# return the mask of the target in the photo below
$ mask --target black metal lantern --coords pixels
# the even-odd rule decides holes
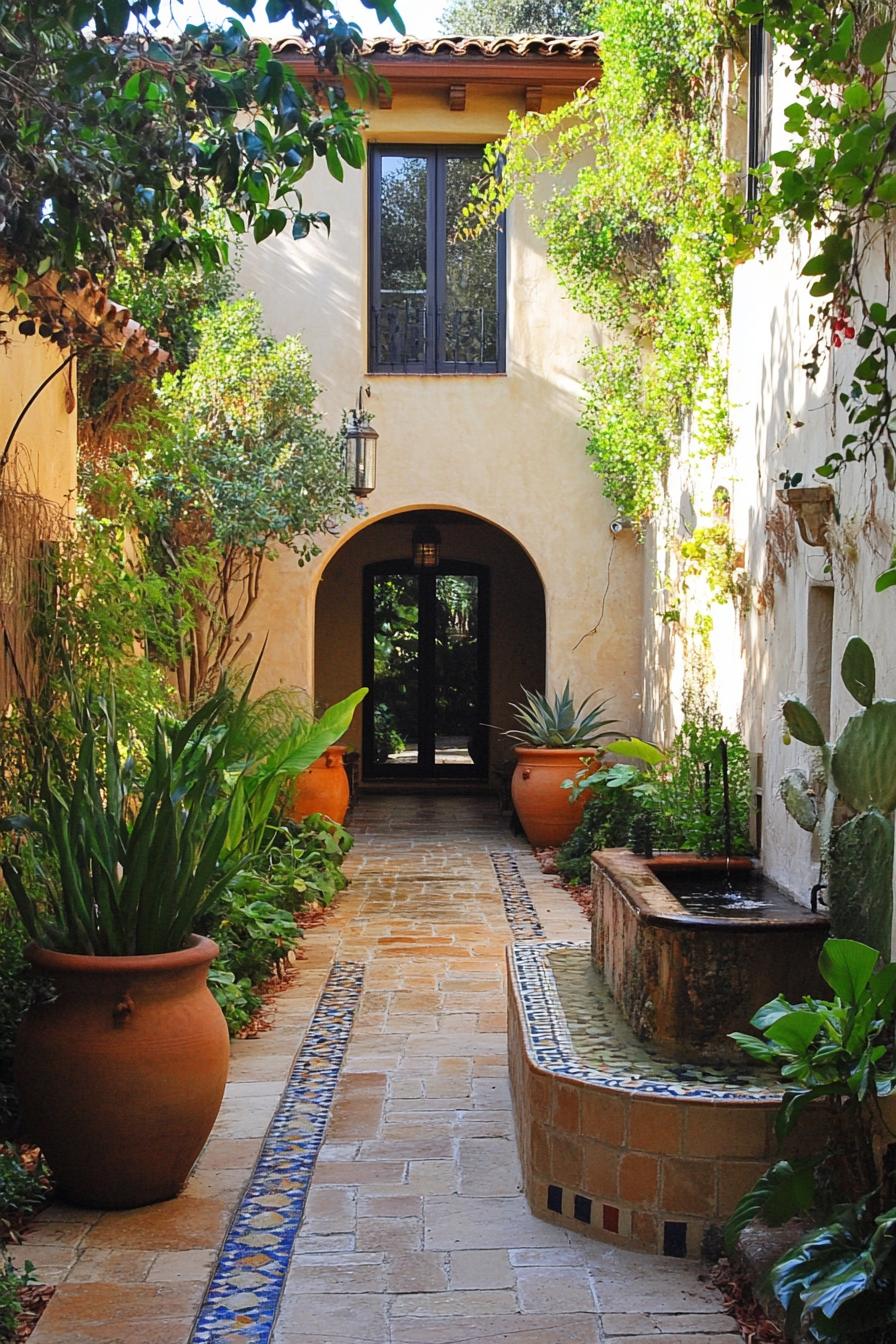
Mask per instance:
[[[357,497],[365,497],[374,490],[376,483],[376,458],[378,434],[370,422],[370,415],[362,410],[363,389],[359,389],[358,404],[346,417],[344,429],[344,463],[349,488]]]
[[[439,531],[433,526],[423,525],[416,528],[413,533],[412,544],[413,563],[417,569],[434,569],[438,567],[440,562],[440,553],[441,537]]]

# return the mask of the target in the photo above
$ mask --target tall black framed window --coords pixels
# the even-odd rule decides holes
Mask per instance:
[[[371,372],[444,373],[493,373],[505,370],[506,237],[503,219],[472,237],[462,213],[473,183],[481,174],[483,146],[389,146],[373,146],[370,157],[371,219],[369,358]]]
[[[748,126],[746,196],[748,203],[753,204],[758,200],[761,193],[762,183],[756,172],[769,159],[770,150],[771,88],[772,42],[761,20],[750,27],[749,34],[748,100],[747,112]]]

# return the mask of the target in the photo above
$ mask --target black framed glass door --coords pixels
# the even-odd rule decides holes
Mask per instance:
[[[364,576],[364,682],[371,689],[364,703],[364,772],[366,778],[420,778],[485,777],[488,769],[488,573],[483,566],[444,563],[432,571],[420,571],[404,560],[367,566]]]

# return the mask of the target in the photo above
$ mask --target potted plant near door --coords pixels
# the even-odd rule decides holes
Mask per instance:
[[[367,688],[362,688],[328,709],[317,722],[318,729],[333,729],[333,743],[305,770],[295,777],[288,812],[292,820],[299,822],[311,814],[319,813],[340,824],[344,821],[350,801],[350,782],[345,766],[346,746],[335,742],[335,738],[343,735],[348,729],[355,710],[367,693]]]
[[[19,835],[18,852],[2,858],[3,876],[32,940],[25,955],[52,982],[57,997],[30,1009],[21,1026],[15,1061],[24,1136],[43,1149],[61,1195],[74,1202],[92,1207],[132,1207],[172,1197],[178,1192],[212,1128],[223,1094],[229,1059],[228,1027],[205,982],[218,945],[192,931],[243,861],[226,855],[225,842],[242,802],[225,780],[228,691],[223,687],[183,724],[157,720],[141,782],[132,756],[122,758],[114,705],[93,693],[70,698],[79,744],[74,765],[68,766],[62,742],[34,727],[48,751],[40,773],[35,816],[6,818],[1,828]]]
[[[511,784],[513,803],[528,840],[536,847],[558,846],[567,840],[579,823],[587,801],[586,792],[573,799],[569,790],[562,787],[585,761],[598,755],[598,743],[612,735],[608,730],[615,721],[605,716],[606,699],[589,708],[597,693],[593,693],[576,707],[568,680],[563,690],[551,700],[544,694],[524,690],[525,702],[512,705],[519,728],[507,731],[506,735],[520,744],[515,747],[516,763]]]

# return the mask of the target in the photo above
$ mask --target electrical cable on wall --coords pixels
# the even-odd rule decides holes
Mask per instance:
[[[615,550],[615,544],[623,527],[616,528],[612,523],[610,529],[613,543],[608,553],[606,580],[605,586],[601,602],[599,618],[595,626],[583,634],[574,646],[572,651],[575,652],[585,640],[598,632],[604,619],[611,580],[612,563]]]

